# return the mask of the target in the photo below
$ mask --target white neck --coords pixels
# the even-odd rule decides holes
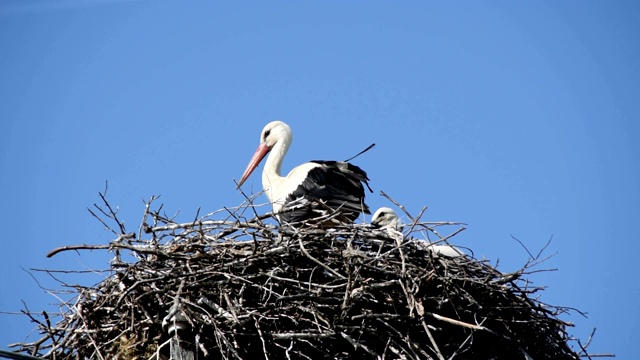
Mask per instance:
[[[287,134],[277,141],[267,157],[262,176],[262,182],[265,193],[270,202],[279,197],[277,193],[281,183],[283,182],[284,178],[281,174],[282,163],[291,143],[291,135]]]

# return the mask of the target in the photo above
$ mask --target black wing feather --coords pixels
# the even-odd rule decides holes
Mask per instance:
[[[286,222],[292,222],[301,221],[317,217],[329,208],[335,210],[340,209],[341,214],[351,221],[355,220],[361,212],[370,213],[368,206],[364,202],[365,194],[363,184],[370,190],[367,174],[360,168],[350,163],[334,161],[323,161],[315,160],[311,162],[321,165],[310,170],[305,180],[286,198],[285,208],[280,211],[280,219]],[[297,208],[291,211],[286,209],[289,204]],[[295,206],[300,204],[306,204],[303,206]]]

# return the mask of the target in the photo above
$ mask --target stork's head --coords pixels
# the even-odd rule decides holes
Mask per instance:
[[[238,184],[238,188],[244,183],[266,155],[278,144],[282,144],[280,147],[282,153],[280,155],[282,158],[290,145],[292,140],[292,132],[290,127],[285,123],[281,121],[272,121],[265,126],[262,131],[260,137],[260,143],[256,151],[250,161]]]
[[[261,133],[260,140],[260,145],[263,146],[263,145],[270,149],[274,147],[276,143],[282,141],[287,143],[291,143],[292,137],[292,132],[290,127],[285,123],[281,121],[276,120],[269,123],[264,127]]]
[[[374,214],[371,221],[372,225],[382,228],[388,228],[396,230],[400,225],[399,217],[391,208],[385,207],[380,207]]]

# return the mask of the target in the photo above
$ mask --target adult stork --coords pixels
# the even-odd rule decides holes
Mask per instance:
[[[399,233],[402,238],[403,236],[401,232],[402,227],[398,215],[391,208],[385,207],[380,207],[374,214],[371,220],[371,224],[377,227],[387,230],[392,237],[396,237],[396,241],[398,241],[397,236]],[[457,257],[465,255],[460,249],[450,245],[434,245],[427,241],[416,241],[416,244],[428,251],[432,251],[433,253],[450,257]]]
[[[367,174],[360,168],[347,162],[314,160],[300,165],[291,170],[285,177],[281,175],[282,162],[292,142],[292,132],[290,127],[282,121],[273,121],[266,125],[261,132],[259,146],[250,161],[238,184],[238,188],[245,182],[266,155],[269,154],[266,161],[262,175],[262,184],[266,195],[273,206],[273,210],[281,222],[290,223],[312,219],[338,211],[340,215],[333,218],[338,222],[353,222],[362,212],[369,214],[369,208],[364,202],[365,195],[363,184],[370,190]]]

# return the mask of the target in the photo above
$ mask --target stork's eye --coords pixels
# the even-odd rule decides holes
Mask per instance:
[[[267,130],[264,132],[263,139],[266,139],[270,134],[270,130]]]

